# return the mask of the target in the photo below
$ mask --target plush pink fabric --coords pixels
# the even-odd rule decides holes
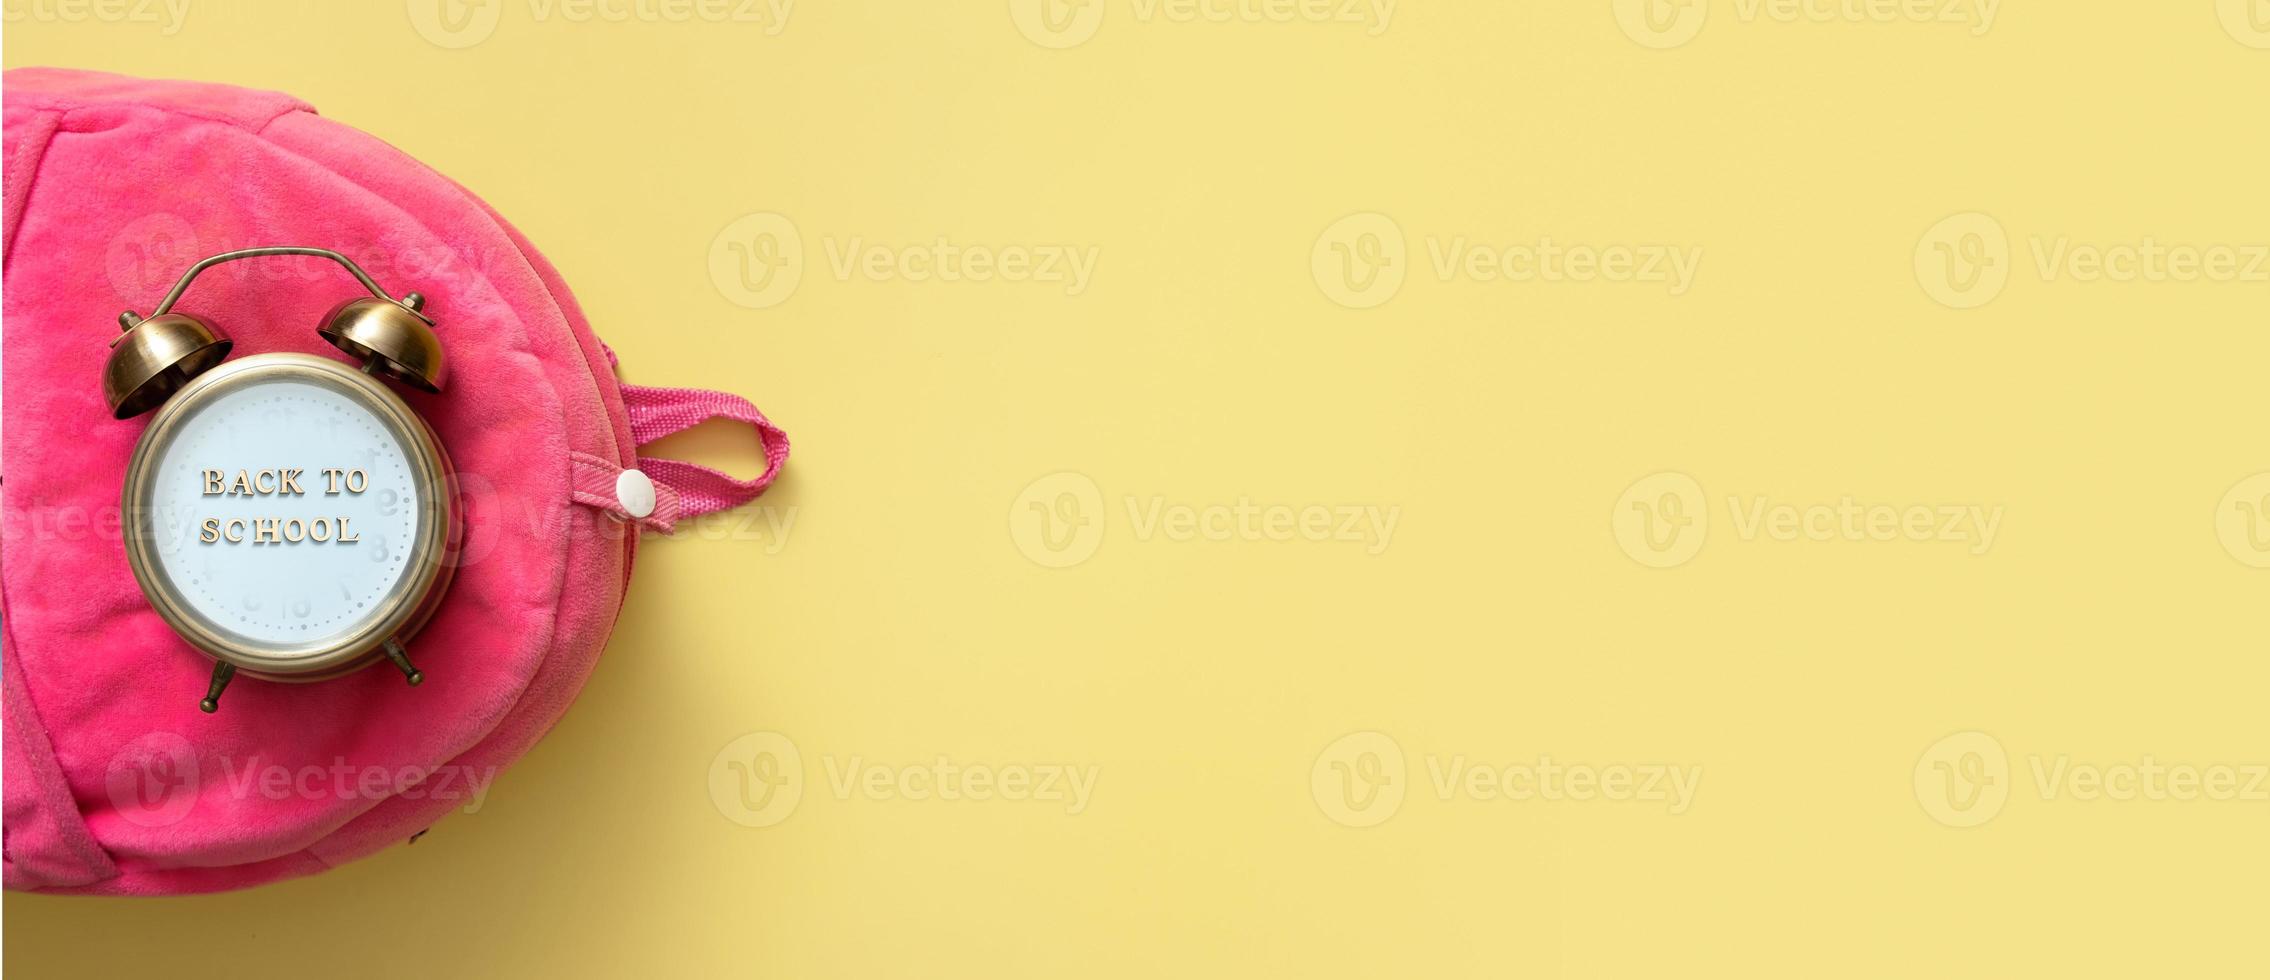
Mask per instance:
[[[10,889],[151,894],[228,889],[318,871],[405,840],[468,800],[460,794],[250,793],[226,776],[262,769],[349,766],[360,772],[492,771],[516,760],[566,709],[592,668],[618,611],[637,538],[636,526],[574,500],[581,468],[633,467],[639,460],[612,362],[556,273],[511,226],[466,191],[377,139],[321,118],[288,95],[40,68],[5,74],[5,339],[0,426],[0,647],[5,659],[5,884]],[[327,246],[357,259],[391,292],[423,291],[450,360],[450,385],[442,394],[404,393],[440,434],[463,478],[468,554],[441,609],[409,649],[430,680],[415,690],[383,667],[312,685],[238,680],[214,716],[197,709],[211,663],[172,634],[144,600],[127,567],[117,519],[122,471],[147,417],[112,421],[100,395],[99,374],[121,309],[148,310],[193,259],[223,249],[278,244]],[[198,279],[180,305],[231,334],[237,354],[294,350],[339,357],[313,330],[327,306],[359,289],[343,272],[318,260],[281,257],[220,266]],[[120,799],[120,773],[194,787],[157,817]]]

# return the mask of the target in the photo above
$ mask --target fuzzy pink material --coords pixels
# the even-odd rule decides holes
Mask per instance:
[[[230,889],[319,871],[403,841],[467,801],[461,793],[249,792],[233,773],[350,766],[358,773],[495,772],[520,757],[565,711],[593,667],[620,607],[637,541],[636,527],[583,496],[640,460],[613,363],[557,274],[516,231],[467,191],[375,138],[319,117],[305,104],[278,93],[44,68],[5,73],[5,354],[0,359],[0,519],[0,648],[4,648],[5,887],[70,892],[157,894]],[[463,478],[468,555],[437,615],[409,647],[430,681],[414,689],[383,667],[312,685],[238,680],[213,716],[197,709],[211,664],[167,629],[131,578],[117,524],[122,471],[147,418],[111,420],[98,381],[120,310],[148,310],[195,257],[227,249],[276,244],[327,246],[357,259],[390,291],[423,291],[450,360],[448,389],[438,395],[399,390],[439,433]],[[231,334],[237,354],[292,350],[340,358],[313,330],[328,306],[359,291],[353,280],[319,260],[276,257],[218,267],[198,280],[179,305]],[[177,788],[186,769],[203,776],[157,820],[119,793],[153,756]]]

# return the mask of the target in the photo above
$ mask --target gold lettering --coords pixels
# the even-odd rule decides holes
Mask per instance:
[[[326,495],[336,495],[340,492],[339,481],[342,471],[336,468],[326,468],[321,471],[326,479]]]
[[[231,518],[207,517],[197,525],[197,538],[203,543],[227,542],[233,544],[249,542],[255,545],[281,544],[306,542],[351,544],[360,542],[360,537],[352,531],[348,517],[265,517]],[[259,471],[276,474],[276,493],[286,492],[281,488],[289,484],[296,489],[301,470]],[[260,485],[260,477],[244,475],[252,471],[241,471],[236,481]],[[348,471],[337,471],[343,479]],[[229,483],[229,478],[222,476],[222,483]]]
[[[367,489],[368,479],[367,472],[359,467],[348,472],[345,479],[346,488],[349,493],[362,493]]]
[[[255,470],[241,469],[232,476],[222,469],[204,469],[200,471],[201,491],[204,496],[228,495],[233,496],[305,495],[306,491],[301,481],[306,472],[305,468],[273,468]],[[360,470],[352,471],[328,469],[323,471],[331,485],[327,493],[338,494],[343,476],[350,492],[360,492],[367,483],[367,474]]]

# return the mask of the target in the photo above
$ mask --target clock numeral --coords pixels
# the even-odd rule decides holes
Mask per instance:
[[[277,599],[277,608],[285,615],[295,618],[308,618],[312,613],[312,602],[307,596],[289,597],[279,595]],[[256,595],[246,594],[243,603],[244,609],[249,613],[257,613],[265,608],[265,602]]]
[[[379,494],[379,513],[383,516],[392,516],[399,511],[399,494],[393,488],[382,488]]]
[[[383,535],[373,535],[373,547],[370,552],[373,563],[383,563],[391,557],[387,547],[387,538]]]

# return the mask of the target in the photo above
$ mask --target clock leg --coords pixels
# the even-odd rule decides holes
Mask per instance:
[[[206,713],[213,713],[217,711],[220,697],[233,678],[237,669],[233,664],[218,663],[213,671],[206,696],[200,703],[201,710]]]
[[[390,638],[385,643],[384,648],[386,656],[404,675],[410,687],[422,684],[424,677],[423,673],[412,665],[400,644]]]

